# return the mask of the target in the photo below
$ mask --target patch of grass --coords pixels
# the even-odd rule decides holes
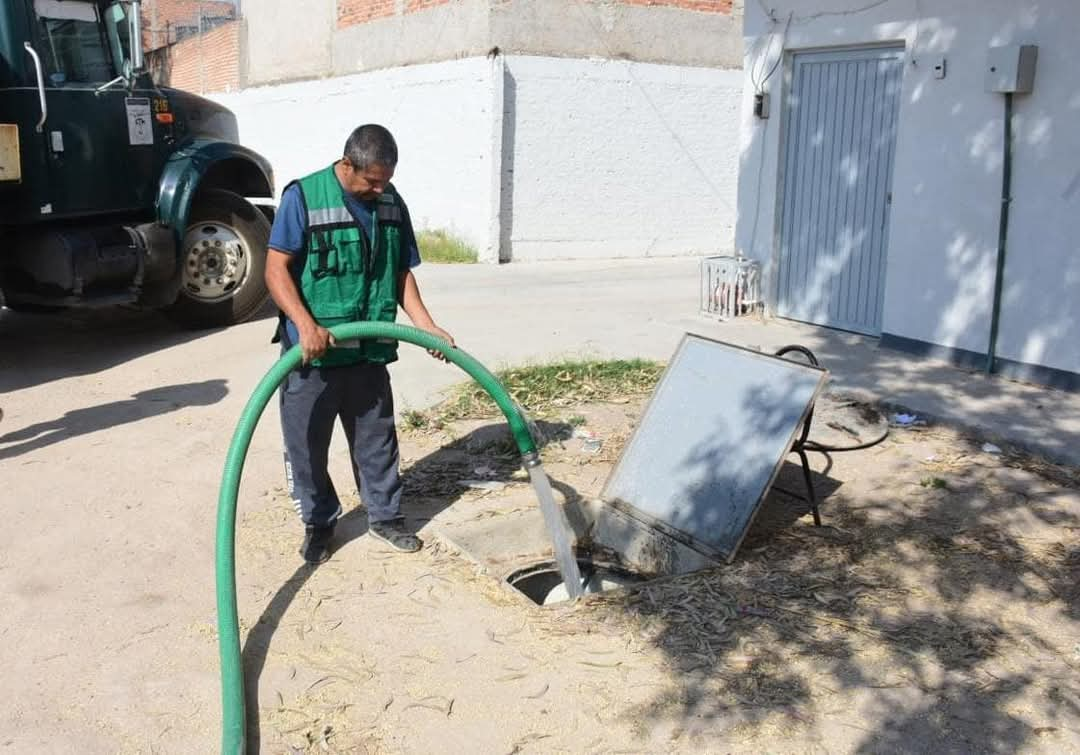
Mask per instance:
[[[420,231],[417,235],[417,241],[422,261],[440,264],[467,264],[476,263],[478,258],[477,250],[462,240],[450,235],[447,231],[440,229]]]
[[[405,410],[401,416],[402,424],[409,429],[423,429],[428,426],[429,422],[428,417],[423,412],[415,410]]]
[[[928,477],[920,479],[920,484],[922,487],[934,489],[947,489],[948,487],[947,481],[938,477]]]
[[[611,402],[652,392],[664,366],[654,361],[636,360],[609,360],[567,361],[549,364],[512,368],[495,373],[514,399],[532,415],[541,416],[564,407],[590,402]],[[455,387],[450,397],[428,415],[429,422],[444,423],[460,419],[489,417],[499,414],[498,408],[485,391],[473,382]],[[572,417],[569,423],[584,423],[584,417]]]
[[[585,425],[587,421],[586,418],[580,415],[575,415],[568,418],[567,423],[572,427],[579,427]]]
[[[400,420],[399,429],[406,431],[437,431],[444,429],[444,423],[441,417],[434,413],[417,410],[407,410],[402,413]]]

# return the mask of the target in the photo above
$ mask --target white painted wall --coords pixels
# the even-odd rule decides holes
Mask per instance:
[[[948,3],[888,1],[871,7],[863,0],[818,0],[812,13],[799,0],[768,0],[746,4],[746,88],[743,98],[737,246],[774,269],[778,190],[777,160],[781,150],[783,64],[767,85],[773,99],[773,117],[763,122],[752,117],[750,71],[768,70],[781,47],[790,53],[802,49],[901,41],[908,52],[897,143],[887,268],[884,332],[981,353],[988,346],[1001,187],[1003,96],[984,92],[984,70],[990,45],[1039,44],[1039,60],[1034,94],[1016,96],[1017,127],[1011,224],[998,355],[1005,358],[1080,373],[1080,297],[1076,293],[1080,278],[1080,130],[1075,126],[1080,109],[1080,84],[1075,67],[1076,43],[1080,36],[1080,5],[1073,0],[952,0]],[[946,79],[936,80],[931,66],[943,57],[947,63]]]
[[[742,82],[741,71],[636,63],[618,60],[590,60],[508,56],[506,109],[516,117],[504,128],[504,208],[513,207],[513,214],[503,220],[504,248],[514,260],[682,255],[731,250],[736,210],[739,105]]]
[[[447,229],[476,247],[484,259],[498,259],[498,230],[492,228],[492,218],[498,216],[498,185],[490,178],[499,173],[499,140],[492,127],[501,114],[502,69],[500,60],[471,59],[247,89],[239,93],[215,95],[214,99],[233,110],[238,117],[241,142],[266,156],[273,164],[279,193],[288,182],[326,165],[341,156],[346,139],[354,127],[370,121],[384,124],[395,136],[399,149],[399,164],[393,181],[408,203],[416,228]]]
[[[237,113],[242,142],[271,159],[279,187],[337,158],[351,129],[363,122],[383,122],[396,136],[402,156],[394,181],[408,201],[417,228],[445,228],[476,247],[484,261],[513,260],[698,254],[732,249],[736,202],[738,108],[741,77],[738,71],[605,61],[502,56],[475,58],[255,88],[213,97]]]

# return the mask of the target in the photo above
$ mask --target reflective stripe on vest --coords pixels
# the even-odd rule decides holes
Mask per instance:
[[[355,219],[346,207],[343,205],[339,207],[332,207],[313,210],[308,210],[308,226],[309,230],[318,226],[339,224],[344,223],[355,224]]]

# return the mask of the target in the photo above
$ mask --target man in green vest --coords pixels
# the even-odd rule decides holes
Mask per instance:
[[[286,476],[293,502],[306,528],[300,553],[309,564],[322,563],[330,557],[331,536],[342,508],[326,468],[333,423],[340,421],[348,441],[356,483],[367,510],[370,534],[400,551],[416,552],[423,542],[405,528],[400,506],[402,487],[398,469],[399,455],[390,382],[386,365],[397,359],[397,342],[367,341],[336,345],[327,328],[351,321],[394,321],[399,305],[416,326],[454,344],[452,337],[436,325],[423,302],[412,269],[421,262],[407,208],[391,182],[398,159],[397,146],[389,130],[370,123],[352,131],[340,160],[287,186],[272,227],[265,276],[269,291],[282,313],[278,334],[284,349],[300,344],[304,364],[288,376],[279,393],[285,452]]]

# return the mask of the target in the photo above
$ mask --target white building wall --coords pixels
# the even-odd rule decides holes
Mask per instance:
[[[947,3],[886,2],[869,6],[862,0],[820,0],[812,13],[798,0],[767,0],[746,5],[745,69],[748,81],[743,98],[737,246],[775,271],[778,187],[784,64],[766,84],[773,101],[772,117],[763,121],[752,117],[750,71],[767,71],[781,47],[786,51],[890,42],[903,42],[908,53],[897,139],[886,278],[884,333],[976,353],[988,349],[1001,191],[1003,96],[983,91],[987,51],[992,45],[1038,44],[1039,58],[1034,94],[1017,96],[1013,196],[998,356],[1006,359],[1080,373],[1080,340],[1074,334],[1080,322],[1080,256],[1077,239],[1080,228],[1080,132],[1076,126],[1080,102],[1080,80],[1076,76],[1075,45],[1080,35],[1080,5],[1073,0],[1040,0],[1018,4],[1009,0],[952,0]],[[935,79],[931,68],[944,58],[947,77]]]
[[[496,55],[255,88],[214,97],[238,115],[241,142],[265,155],[273,164],[279,187],[338,158],[350,130],[363,122],[382,122],[397,136],[401,156],[395,182],[408,202],[417,228],[445,228],[477,248],[483,261],[514,260],[695,254],[732,249],[736,202],[738,113],[742,81],[739,71],[606,61]]]
[[[509,56],[507,60],[508,83],[504,102],[514,120],[505,124],[504,207],[513,209],[503,220],[504,248],[513,260],[698,254],[732,249],[736,207],[739,105],[742,82],[741,71],[601,60]]]
[[[500,172],[500,138],[493,126],[501,117],[502,65],[499,59],[475,58],[462,60],[255,88],[232,94],[214,95],[214,99],[233,110],[237,115],[242,143],[266,156],[273,165],[279,193],[288,182],[326,165],[341,156],[346,139],[354,127],[371,121],[383,124],[393,132],[399,148],[399,164],[393,181],[407,202],[416,228],[446,229],[476,247],[484,260],[498,260],[498,230],[491,222],[499,213],[499,185],[490,178]]]

